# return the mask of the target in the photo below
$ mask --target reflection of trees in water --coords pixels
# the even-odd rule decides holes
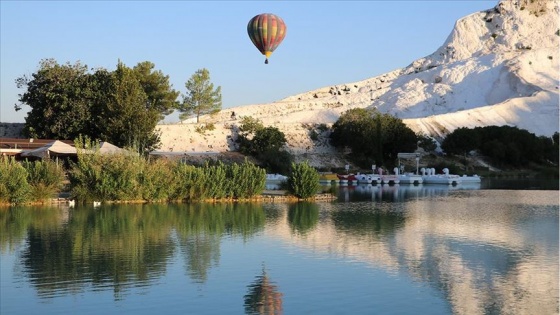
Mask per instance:
[[[265,215],[267,224],[277,224],[281,222],[283,222],[284,217],[283,215],[286,208],[285,204],[273,203],[265,203],[264,205],[263,203],[263,208]]]
[[[165,261],[174,253],[174,247],[170,237],[170,223],[174,221],[174,212],[165,211],[152,207],[134,206],[120,207],[117,212],[115,207],[103,207],[96,210],[85,208],[75,210],[66,225],[43,226],[39,227],[29,226],[27,234],[28,246],[22,253],[21,257],[26,272],[30,274],[31,283],[35,285],[40,294],[47,297],[56,292],[72,292],[79,291],[85,282],[89,281],[95,285],[105,287],[110,283],[113,287],[116,299],[121,298],[122,290],[133,283],[146,282],[164,273]]]
[[[245,314],[256,314],[260,315],[267,314],[283,314],[282,303],[282,293],[278,292],[278,288],[270,278],[263,267],[262,274],[257,276],[254,282],[248,285],[248,292],[244,297]]]
[[[192,204],[186,205],[180,211],[185,214],[185,219],[180,221],[176,227],[179,237],[179,243],[185,257],[187,272],[191,278],[197,282],[202,283],[207,280],[208,270],[212,267],[218,265],[220,257],[220,249],[221,239],[224,234],[235,235],[241,235],[245,238],[250,237],[260,230],[264,229],[265,221],[264,211],[260,205],[242,204]]]
[[[81,291],[90,286],[103,288],[112,287],[115,293],[115,298],[120,299],[127,288],[143,284],[148,284],[164,274],[167,261],[175,255],[176,243],[173,231],[177,232],[180,246],[187,254],[188,273],[198,281],[205,281],[208,268],[219,262],[220,240],[224,234],[238,235],[247,238],[264,228],[265,216],[262,207],[257,205],[213,205],[164,204],[160,205],[110,205],[97,208],[81,207],[72,210],[57,208],[19,208],[15,211],[0,211],[0,248],[16,247],[26,238],[25,248],[21,251],[22,271],[43,298]]]
[[[316,226],[318,222],[319,212],[319,208],[317,204],[308,202],[300,202],[289,205],[288,213],[288,221],[291,227],[292,231],[297,232],[301,234],[305,234]]]
[[[219,264],[220,254],[220,246],[221,236],[214,234],[205,234],[201,233],[191,236],[190,238],[181,241],[181,247],[184,251],[185,259],[189,276],[196,282],[203,283],[207,280],[208,271],[212,266],[216,266]]]
[[[44,206],[38,207],[16,206],[18,207],[0,208],[0,250],[3,252],[12,250],[20,244],[25,238],[27,234],[27,230],[32,226],[39,229],[43,229],[49,227],[61,226],[63,221],[67,220],[68,211],[64,209],[52,207],[46,207]]]
[[[363,235],[386,236],[395,233],[396,230],[402,227],[405,222],[405,219],[402,213],[383,210],[378,208],[372,209],[361,209],[356,207],[351,209],[335,211],[330,215],[336,228],[347,233],[359,235]]]

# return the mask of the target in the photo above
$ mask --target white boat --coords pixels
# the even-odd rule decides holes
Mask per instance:
[[[459,185],[462,181],[462,177],[458,175],[450,174],[447,168],[443,169],[444,174],[435,174],[435,168],[427,169],[422,168],[422,176],[424,184],[432,184],[455,185]],[[427,170],[427,175],[426,173]]]
[[[418,185],[423,183],[423,177],[420,175],[419,175],[412,173],[407,173],[399,175],[400,184],[411,184]]]
[[[400,182],[400,180],[399,175],[381,175],[381,180],[382,184],[393,185],[399,184]]]
[[[422,176],[423,180],[423,184],[437,184],[452,185],[456,185],[461,184],[461,177],[457,175],[425,175],[427,176]]]
[[[381,176],[376,174],[360,174],[356,175],[356,176],[358,183],[359,184],[370,184],[374,185],[381,184]]]
[[[481,181],[481,177],[475,174],[476,175],[471,176],[463,175],[461,178],[461,180],[463,184],[472,183],[480,183]]]

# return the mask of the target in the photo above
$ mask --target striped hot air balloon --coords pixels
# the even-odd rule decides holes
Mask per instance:
[[[286,26],[283,20],[279,17],[273,14],[268,13],[264,13],[254,16],[249,22],[247,26],[247,31],[250,38],[253,43],[262,54],[266,56],[265,64],[268,64],[268,59],[276,48],[280,45],[286,34]]]

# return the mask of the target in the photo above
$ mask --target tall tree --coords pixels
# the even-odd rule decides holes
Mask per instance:
[[[188,92],[184,97],[183,103],[179,105],[180,119],[185,119],[194,114],[197,117],[197,124],[201,115],[214,113],[220,111],[222,106],[221,86],[214,89],[214,85],[210,80],[210,72],[204,68],[196,71],[186,83],[185,86]]]
[[[101,137],[119,146],[130,147],[134,147],[142,152],[156,148],[159,144],[159,135],[154,131],[157,124],[160,119],[161,112],[155,107],[145,106],[149,103],[148,98],[141,84],[137,79],[136,73],[119,61],[116,69],[113,73],[113,81],[111,86],[108,100],[104,108]]]
[[[417,138],[414,132],[409,128],[399,119],[388,114],[382,114],[374,109],[355,108],[343,113],[333,126],[333,131],[331,135],[331,141],[334,146],[339,147],[347,147],[351,149],[351,158],[358,164],[364,167],[373,164],[382,165],[386,163],[390,166],[395,165],[398,152],[411,152],[416,149]]]
[[[59,65],[54,59],[45,59],[40,62],[39,70],[30,76],[22,76],[16,80],[17,88],[25,88],[26,92],[20,95],[20,104],[14,105],[17,111],[24,105],[30,106],[31,110],[26,118],[24,132],[27,136],[36,138],[75,139],[81,135],[96,140],[108,141],[120,146],[134,146],[143,151],[156,148],[159,143],[159,135],[153,130],[160,120],[178,106],[177,99],[179,93],[172,89],[168,77],[160,71],[155,71],[152,62],[142,62],[132,69],[119,62],[115,71],[110,71],[100,68],[89,74],[87,66],[80,63]]]
[[[134,73],[135,73],[139,82],[147,96],[147,100],[146,107],[149,109],[154,109],[161,113],[161,119],[163,119],[165,115],[171,114],[179,105],[177,99],[180,93],[174,90],[169,82],[169,76],[164,75],[161,70],[154,70],[155,66],[154,64],[148,61],[144,61],[137,64],[133,69]]]
[[[83,127],[90,119],[90,109],[92,93],[88,86],[87,73],[87,66],[77,62],[73,64],[68,63],[63,65],[58,64],[54,59],[42,59],[38,71],[29,77],[25,75],[16,79],[16,87],[27,89],[24,93],[19,95],[20,104],[14,105],[17,112],[23,104],[32,107],[27,115],[26,122],[23,132],[27,137],[36,138],[48,138],[73,139],[83,132]]]

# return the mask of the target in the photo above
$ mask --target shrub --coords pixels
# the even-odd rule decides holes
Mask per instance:
[[[202,169],[194,166],[181,163],[177,163],[173,170],[174,177],[177,181],[172,194],[170,195],[170,199],[177,200],[183,200],[187,201],[198,200],[205,198],[203,187],[204,187],[204,175]]]
[[[30,198],[36,201],[43,201],[48,199],[59,192],[63,186],[64,176],[64,171],[61,166],[50,160],[43,160],[39,161],[23,161],[22,166],[27,170],[27,180],[30,186]]]
[[[23,203],[29,200],[31,191],[31,187],[27,180],[27,171],[23,166],[12,158],[0,158],[0,202],[7,202],[16,204]]]
[[[260,194],[264,191],[266,184],[266,170],[255,165],[245,160],[244,164],[234,164],[229,167],[228,182],[230,182],[232,186],[230,196],[237,198],[246,198],[255,196]]]
[[[306,162],[300,163],[292,163],[292,168],[291,173],[288,177],[288,191],[295,196],[302,199],[308,199],[316,195],[319,188],[319,175],[317,171]]]
[[[83,149],[84,147],[91,148],[95,146],[86,145],[82,147],[80,143],[77,143],[78,153],[78,163],[71,163],[71,168],[69,172],[69,178],[71,185],[72,196],[80,200],[137,200],[142,198],[142,191],[139,181],[141,172],[145,169],[146,160],[142,156],[125,153],[121,154],[101,154],[97,151],[87,150]]]
[[[175,189],[174,187],[177,181],[174,177],[173,168],[169,161],[162,159],[157,159],[148,163],[145,163],[143,171],[139,175],[139,182],[142,192],[142,198],[147,201],[165,201],[170,199]]]

